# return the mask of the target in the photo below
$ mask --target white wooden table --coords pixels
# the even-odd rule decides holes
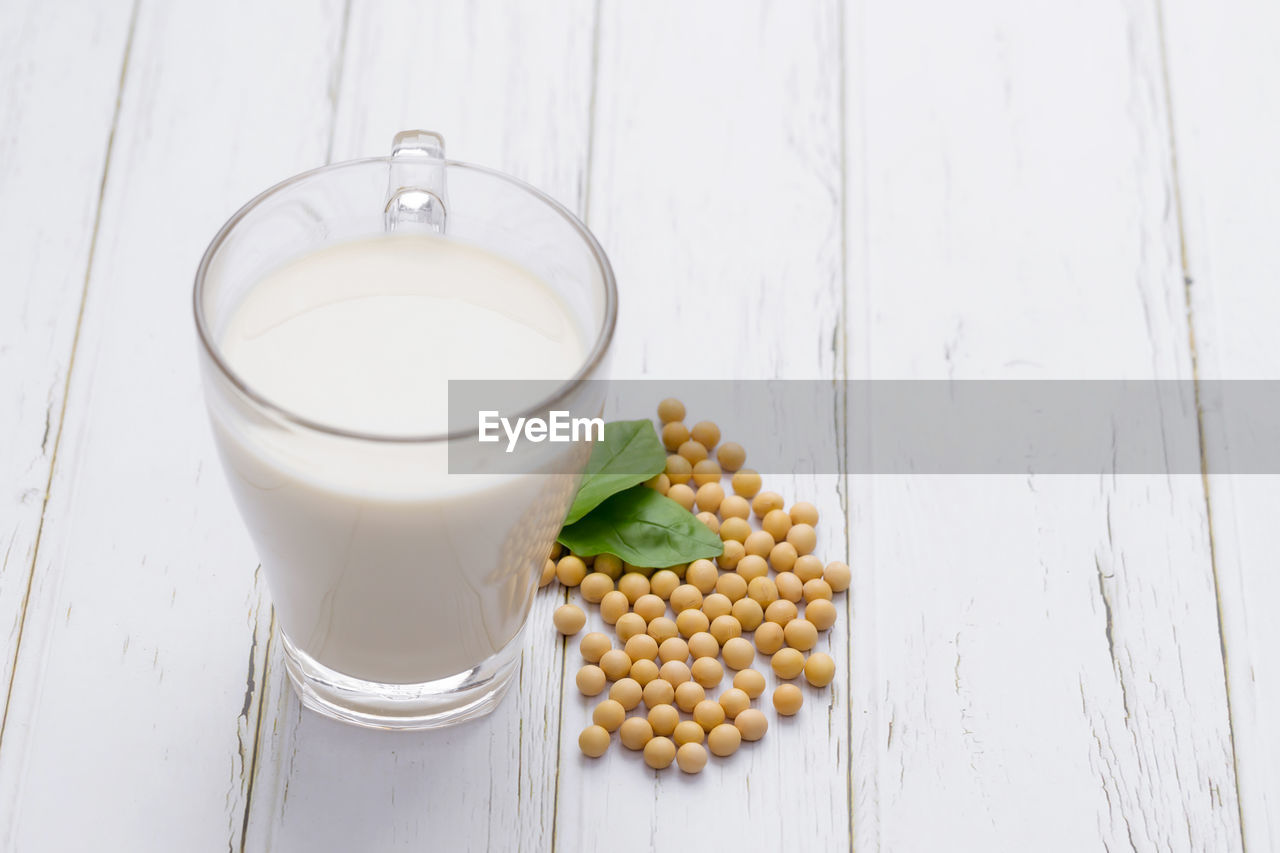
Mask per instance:
[[[822,550],[855,566],[855,584],[829,645],[840,666],[835,690],[758,744],[696,778],[647,772],[621,749],[592,764],[575,747],[588,707],[565,677],[577,660],[544,629],[555,596],[541,595],[517,686],[489,720],[433,734],[389,734],[346,728],[302,711],[286,682],[264,582],[217,466],[199,395],[189,303],[192,274],[209,237],[238,204],[280,178],[326,161],[384,153],[395,130],[423,126],[444,132],[452,155],[517,173],[581,212],[611,254],[624,293],[615,361],[628,376],[851,378],[1275,378],[1280,364],[1277,227],[1280,222],[1280,6],[1259,0],[697,3],[260,0],[3,0],[0,4],[0,850],[362,850],[1272,850],[1280,848],[1279,481],[1263,477],[817,477],[772,485],[823,507]],[[1207,436],[1226,425],[1205,415]]]

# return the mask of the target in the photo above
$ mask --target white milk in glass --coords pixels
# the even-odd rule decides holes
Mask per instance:
[[[333,671],[367,681],[403,684],[420,683],[461,674],[510,645],[523,624],[541,568],[576,484],[572,475],[448,475],[445,443],[374,441],[260,424],[243,428],[215,420],[218,442],[268,579],[280,627],[297,649]],[[569,379],[586,358],[585,338],[557,294],[532,272],[479,248],[428,235],[376,237],[328,247],[287,263],[254,285],[233,312],[219,337],[224,358],[249,388],[292,414],[337,430],[386,437],[437,435],[448,430],[448,379]]]

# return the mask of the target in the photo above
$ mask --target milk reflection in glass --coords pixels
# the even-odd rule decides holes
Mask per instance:
[[[541,566],[572,494],[572,478],[534,475],[448,475],[445,443],[371,443],[288,431],[237,429],[215,422],[219,443],[268,579],[280,626],[296,648],[338,673],[369,681],[404,684],[424,682],[462,673],[509,645],[522,627]],[[251,389],[290,413],[334,429],[379,436],[425,436],[448,432],[447,383],[449,379],[568,379],[580,368],[586,352],[583,335],[556,294],[533,273],[484,250],[431,235],[374,237],[321,249],[277,269],[251,288],[225,325],[220,341],[227,362]],[[309,441],[324,441],[324,449],[299,446]]]

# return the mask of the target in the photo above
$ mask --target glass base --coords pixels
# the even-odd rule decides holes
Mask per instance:
[[[292,684],[304,707],[333,719],[364,727],[388,730],[421,730],[446,727],[487,715],[495,708],[508,689],[519,661],[522,632],[501,651],[478,666],[453,676],[418,684],[387,684],[360,680],[329,669],[298,648],[281,632],[287,670]]]

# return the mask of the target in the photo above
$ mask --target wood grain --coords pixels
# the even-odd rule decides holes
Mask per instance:
[[[838,378],[842,365],[837,349],[841,309],[840,62],[836,7],[831,3],[735,4],[733,14],[704,5],[605,3],[600,25],[589,222],[611,255],[622,291],[614,368],[620,378]],[[558,848],[567,850],[796,849],[837,850],[849,847],[847,612],[819,647],[835,656],[841,676],[832,690],[804,688],[806,705],[795,719],[778,718],[766,695],[757,701],[771,721],[767,736],[690,778],[674,768],[655,773],[616,742],[600,760],[585,759],[575,742],[594,706],[566,678],[556,834]],[[824,512],[819,554],[842,559],[846,548],[838,477],[801,475],[766,480],[789,501],[810,499]],[[566,664],[571,676],[582,662],[575,648]],[[690,423],[707,415],[687,399]],[[727,438],[735,425],[721,424]]]
[[[0,257],[0,487],[0,849],[242,850],[393,849],[703,849],[1268,850],[1280,839],[1280,681],[1272,513],[1280,494],[1276,477],[785,477],[768,486],[822,507],[820,553],[851,556],[856,582],[828,639],[839,673],[830,694],[808,689],[800,717],[772,723],[770,735],[696,777],[653,772],[616,744],[605,759],[583,759],[575,742],[592,705],[571,684],[579,658],[546,625],[562,593],[539,594],[518,683],[491,719],[442,732],[401,735],[354,730],[302,711],[284,676],[265,583],[221,477],[199,398],[189,304],[191,274],[211,234],[244,199],[280,178],[330,159],[383,154],[397,129],[443,130],[451,156],[519,174],[585,215],[613,258],[623,297],[614,360],[622,377],[797,378],[849,378],[1275,378],[1275,261],[1268,249],[1280,192],[1275,112],[1280,14],[1264,2],[904,3],[687,4],[568,0],[547,5],[375,2],[177,4],[150,0],[47,4],[0,0]],[[1240,425],[1231,411],[1201,413],[1210,454]],[[848,434],[852,466],[870,448]]]
[[[5,277],[0,289],[0,484],[0,697],[0,720],[4,715],[48,493],[50,474],[60,435],[65,394],[88,268],[95,243],[105,163],[114,125],[120,77],[130,30],[132,2],[123,0],[107,3],[63,3],[53,15],[47,3],[11,2],[0,7],[0,126],[0,257],[4,257]],[[6,727],[0,721],[0,750]]]
[[[543,631],[557,602],[545,593],[535,600],[531,632],[515,686],[491,717],[449,730],[423,733],[385,733],[354,730],[300,709],[275,648],[268,670],[262,744],[248,820],[248,850],[548,849],[553,835],[563,644]],[[580,209],[587,157],[593,10],[589,3],[570,2],[528,7],[450,3],[381,2],[352,4],[331,154],[335,160],[386,153],[396,131],[417,126],[444,132],[449,156],[501,169],[526,179],[571,207]]]
[[[859,618],[854,633],[854,719],[855,840],[859,849],[934,850],[1235,849],[1240,843],[1231,742],[1217,628],[1204,491],[1197,477],[854,477],[849,498]],[[847,16],[850,212],[848,223],[851,376],[879,378],[1190,378],[1191,370],[1157,23],[1147,3],[1089,3],[1068,7],[995,1],[961,5],[869,4]],[[867,449],[853,436],[850,467]]]
[[[1208,5],[1169,0],[1163,4],[1166,57],[1179,181],[1187,298],[1195,334],[1195,354],[1200,379],[1280,379],[1280,348],[1275,331],[1280,304],[1275,285],[1280,268],[1272,247],[1274,223],[1280,219],[1280,168],[1273,153],[1280,144],[1280,130],[1270,118],[1280,93],[1280,62],[1272,46],[1280,33],[1280,14],[1274,5],[1255,2]],[[1273,515],[1280,502],[1280,480],[1272,475],[1213,475],[1206,478],[1211,500],[1214,555],[1230,696],[1245,844],[1250,850],[1271,850],[1280,844],[1280,737],[1274,723],[1280,711],[1280,628],[1273,616],[1280,593],[1274,558],[1280,546]],[[1246,461],[1233,458],[1232,437],[1250,426],[1238,411],[1209,409],[1203,412],[1207,466],[1240,468]]]
[[[342,10],[338,4],[233,2],[211,6],[143,2],[139,10],[109,168],[75,364],[11,697],[0,777],[0,808],[11,850],[60,850],[92,845],[105,849],[239,848],[256,709],[253,674],[261,669],[269,621],[251,550],[217,467],[200,398],[190,306],[191,282],[199,257],[216,229],[246,198],[277,179],[323,160],[331,116],[327,87],[337,52]],[[119,80],[119,62],[103,73]],[[88,141],[97,157],[101,138]]]

